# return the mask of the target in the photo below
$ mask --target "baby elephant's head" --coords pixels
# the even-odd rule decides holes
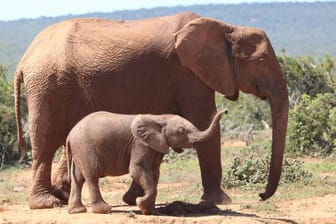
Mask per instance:
[[[217,113],[213,119],[208,129],[201,131],[196,128],[192,123],[178,115],[151,115],[147,114],[141,115],[137,115],[133,121],[131,125],[131,130],[134,137],[140,140],[140,142],[156,151],[163,153],[168,153],[169,147],[173,148],[176,152],[181,152],[183,148],[192,148],[196,143],[203,142],[209,139],[218,129],[220,119],[223,114],[228,112],[226,109]]]

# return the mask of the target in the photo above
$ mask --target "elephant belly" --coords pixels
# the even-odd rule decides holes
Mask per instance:
[[[119,161],[107,161],[105,160],[103,161],[105,169],[104,168],[103,176],[120,176],[129,173],[129,159],[125,158],[124,159],[120,158]]]

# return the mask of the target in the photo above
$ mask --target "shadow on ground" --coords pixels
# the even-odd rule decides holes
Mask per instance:
[[[186,217],[203,217],[215,215],[217,216],[238,217],[243,217],[260,220],[262,222],[269,222],[297,224],[297,222],[293,220],[280,218],[268,217],[264,217],[249,213],[245,213],[231,210],[232,209],[225,209],[223,210],[219,208],[211,202],[206,201],[202,201],[197,204],[182,202],[184,201],[175,201],[168,204],[156,204],[157,211],[159,216],[163,216]],[[133,210],[132,213],[139,215],[141,214],[140,210]],[[113,210],[113,212],[120,213],[129,212],[131,211],[120,211],[122,210],[117,211]],[[123,205],[119,206],[111,206],[114,207],[123,207]]]
[[[196,217],[216,215],[223,216],[245,217],[250,218],[266,221],[273,221],[286,223],[297,224],[294,220],[279,218],[262,217],[255,214],[246,213],[235,211],[228,209],[222,210],[215,205],[211,202],[206,201],[202,201],[197,204],[183,202],[181,201],[175,201],[168,204],[163,204],[157,205],[157,210],[159,215],[167,216],[186,217]]]

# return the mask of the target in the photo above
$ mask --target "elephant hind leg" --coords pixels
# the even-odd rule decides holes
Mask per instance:
[[[30,118],[30,128],[32,149],[33,169],[33,182],[30,194],[29,204],[30,208],[34,209],[47,208],[58,207],[62,205],[61,201],[56,197],[53,194],[51,183],[51,177],[52,161],[55,153],[58,147],[62,145],[61,136],[58,136],[54,133],[60,133],[56,126],[46,122],[45,121],[46,117],[41,116],[37,118]]]
[[[92,207],[92,212],[95,213],[102,213],[100,214],[109,213],[111,210],[111,206],[106,203],[103,199],[100,192],[98,184],[98,178],[90,178],[86,180],[90,194],[91,201]]]
[[[33,147],[32,152],[33,150],[33,168],[34,172],[33,177],[33,184],[30,195],[29,204],[30,208],[33,209],[60,207],[62,205],[61,201],[57,198],[51,193],[52,191],[50,181],[50,176],[52,159],[54,154],[48,153],[44,151],[38,151]]]
[[[71,185],[71,189],[69,197],[68,213],[70,214],[77,213],[84,213],[87,211],[86,207],[82,204],[81,197],[82,188],[85,181],[85,180],[80,169],[76,166],[74,162],[72,162],[71,175],[71,180],[72,184]]]

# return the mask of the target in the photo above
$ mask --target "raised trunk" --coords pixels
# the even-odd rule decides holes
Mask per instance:
[[[189,138],[190,142],[195,143],[203,142],[209,139],[214,133],[216,131],[219,124],[219,120],[220,120],[223,114],[227,114],[228,111],[225,109],[218,112],[217,112],[210,125],[206,130],[202,131],[197,130],[189,136]]]
[[[272,115],[272,123],[273,127],[272,134],[272,152],[270,164],[270,169],[268,178],[268,182],[264,193],[259,194],[259,195],[263,201],[271,197],[275,192],[277,188],[280,179],[282,168],[283,159],[285,144],[286,135],[288,119],[288,95],[286,85],[280,87],[279,91],[273,91],[269,98],[270,102],[271,109]]]

